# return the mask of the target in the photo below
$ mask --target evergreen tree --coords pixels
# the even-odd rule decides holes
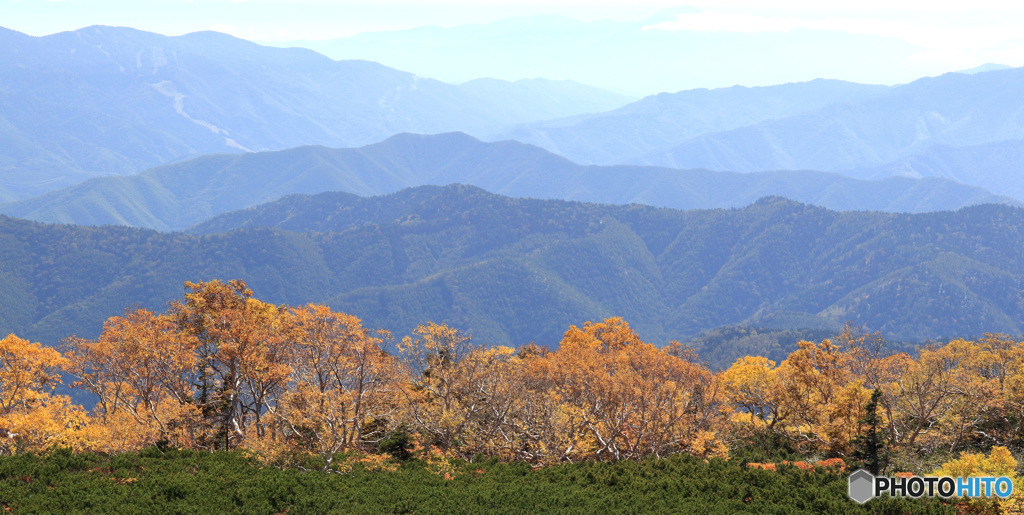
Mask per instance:
[[[866,406],[866,414],[859,422],[865,431],[853,439],[854,450],[852,454],[853,462],[852,466],[856,468],[865,468],[873,474],[878,475],[884,470],[887,464],[886,447],[884,432],[882,426],[882,420],[878,412],[878,403],[882,393],[877,387],[873,392],[869,402]]]

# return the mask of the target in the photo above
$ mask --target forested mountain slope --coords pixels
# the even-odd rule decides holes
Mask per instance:
[[[742,209],[688,211],[507,198],[464,186],[414,188],[384,197],[359,198],[349,194],[298,195],[251,210],[225,215],[193,229],[206,235],[168,234],[131,228],[55,226],[3,218],[0,227],[5,252],[0,258],[0,271],[7,286],[0,301],[0,329],[52,343],[69,334],[96,335],[102,320],[135,303],[159,309],[167,299],[179,297],[184,280],[243,278],[265,300],[278,303],[320,302],[361,317],[369,326],[389,328],[401,336],[424,321],[447,321],[489,344],[555,343],[568,325],[611,316],[624,316],[646,340],[663,342],[719,326],[745,324],[787,328],[835,328],[848,320],[902,339],[979,334],[988,330],[1020,334],[1024,311],[1024,209],[989,205],[918,215],[831,211],[772,197]]]

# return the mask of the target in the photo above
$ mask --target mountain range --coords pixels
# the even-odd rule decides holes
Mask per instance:
[[[282,151],[208,156],[155,168],[137,175],[96,178],[71,187],[32,198],[0,205],[0,213],[39,221],[88,225],[114,224],[165,230],[182,230],[217,214],[253,206],[290,194],[341,191],[364,196],[381,195],[420,185],[468,184],[508,196],[623,204],[634,203],[684,209],[744,206],[764,196],[777,195],[834,209],[912,212],[935,211],[983,203],[1022,204],[1017,200],[947,179],[902,177],[858,181],[835,173],[786,171],[752,174],[630,166],[582,166],[538,148],[513,141],[485,143],[459,132],[430,136],[403,134],[357,149],[304,147]]]
[[[335,61],[307,49],[266,47],[212,31],[171,37],[125,28],[96,26],[38,38],[0,28],[0,184],[0,201],[23,198],[72,185],[94,176],[137,173],[149,167],[203,154],[281,149],[304,145],[356,146],[375,142],[400,132],[474,131],[529,121],[611,109],[627,102],[630,98],[567,81],[477,81],[457,87],[366,61]]]
[[[581,163],[625,163],[746,172],[785,170],[835,171],[855,178],[875,178],[894,175],[945,177],[1023,199],[1024,184],[1014,165],[1024,144],[1024,102],[1017,93],[1024,85],[1024,68],[988,67],[987,71],[945,74],[891,87],[863,85],[823,80],[758,88],[738,87],[665,93],[648,97],[612,111],[521,125],[489,138],[512,138],[541,146]]]
[[[1024,67],[972,74],[950,73],[937,77],[925,78],[888,90],[880,95],[854,102],[841,102],[798,114],[717,133],[701,135],[667,149],[653,152],[631,160],[638,163],[680,167],[699,167],[736,171],[753,171],[787,169],[806,169],[836,171],[883,165],[926,151],[936,145],[968,146],[1024,139],[1024,101],[1018,93],[1024,86]]]
[[[712,134],[812,111],[834,104],[847,104],[876,97],[891,89],[886,86],[860,84],[842,81],[818,79],[813,81],[752,88],[738,86],[714,89],[698,89],[652,95],[611,111],[526,124],[492,135],[488,139],[514,139],[539,146],[583,164],[620,164],[657,151],[661,151],[705,134]]]
[[[938,144],[904,158],[877,166],[843,171],[845,175],[866,178],[875,178],[899,176],[920,178],[925,177],[938,177],[953,180],[963,184],[973,184],[1018,199],[1024,199],[1024,140],[1007,140],[984,144],[961,146]]]
[[[896,176],[946,178],[1024,200],[1024,174],[1019,173],[1024,146],[1024,100],[1016,93],[1024,87],[1024,68],[988,66],[976,71],[952,73],[891,87],[869,86],[831,81],[818,81],[759,88],[736,87],[711,90],[694,90],[648,97],[613,111],[521,125],[492,137],[521,139],[583,163],[623,163],[745,172],[788,170],[832,171],[856,178],[873,179]]]
[[[891,87],[822,80],[755,88],[735,87],[662,93],[625,105],[629,98],[572,82],[537,79],[512,82],[481,78],[455,86],[366,61],[336,61],[307,49],[266,47],[212,31],[169,37],[125,28],[92,27],[38,38],[0,28],[0,196],[0,201],[20,200],[79,184],[95,176],[125,175],[207,154],[286,149],[300,146],[359,147],[405,132],[425,134],[462,131],[492,142],[514,139],[540,146],[583,164],[629,164],[739,172],[792,170],[837,172],[860,180],[897,176],[946,178],[1024,201],[1024,182],[1014,168],[1024,136],[1024,102],[1017,93],[1024,85],[1024,69],[985,68],[966,73],[952,73]],[[740,206],[763,194],[791,195],[785,188],[740,195],[726,201],[666,203],[650,195],[574,195],[578,187],[555,194],[539,195],[454,175],[447,181],[475,184],[500,193],[613,202],[645,202],[674,207]],[[978,202],[974,193],[945,205],[910,203],[888,196],[866,204],[825,202],[813,194],[793,198],[841,209],[931,210]],[[95,220],[155,227],[182,227],[107,215],[107,207],[87,210]],[[377,194],[441,180],[425,176],[422,182],[404,181],[387,190],[339,188],[361,194]],[[725,180],[720,191],[702,195],[726,199],[737,190]],[[594,22],[586,28],[612,37],[616,26]],[[258,196],[226,209],[243,207],[277,197]],[[648,30],[659,37],[683,37],[673,31]],[[42,216],[38,219],[72,221],[80,219]],[[298,189],[274,194],[323,191]],[[215,212],[201,210],[196,221]]]
[[[264,300],[286,304],[325,303],[401,335],[425,321],[449,322],[470,332],[483,344],[555,343],[570,324],[622,315],[650,342],[731,340],[730,345],[699,349],[721,366],[779,334],[788,339],[837,329],[847,320],[902,340],[978,335],[987,330],[1021,335],[1024,316],[1024,209],[1024,176],[1018,172],[1024,153],[1024,70],[989,67],[886,87],[824,79],[757,88],[734,87],[665,93],[638,99],[569,81],[476,79],[453,85],[367,61],[336,61],[307,49],[266,47],[211,31],[170,37],[124,28],[93,27],[39,38],[0,28],[0,213],[59,225],[0,217],[0,329],[51,344],[72,333],[95,337],[104,319],[136,304],[157,309],[181,294],[183,281],[244,278]],[[595,38],[578,42],[600,49],[644,28],[596,22],[581,28]],[[422,32],[437,41],[458,41],[460,30],[513,29],[524,19],[502,25]],[[637,45],[696,37],[650,26]],[[531,42],[541,49],[556,31]],[[576,31],[576,22],[546,19]],[[763,51],[788,45],[781,36]]]
[[[368,199],[345,193],[292,196],[248,210],[220,215],[184,234],[120,227],[49,225],[0,217],[0,274],[7,286],[0,297],[0,329],[52,344],[71,333],[94,337],[104,319],[136,304],[158,310],[181,295],[183,280],[245,279],[261,299],[291,305],[318,301],[361,317],[370,327],[385,327],[402,336],[424,321],[447,322],[471,333],[480,344],[555,344],[569,325],[611,316],[624,316],[646,340],[661,343],[727,325],[834,330],[847,320],[901,340],[977,335],[988,330],[1021,334],[1024,306],[1019,294],[1024,281],[1024,208],[989,205],[914,215],[871,212],[836,212],[771,196],[742,209],[676,211],[637,205],[621,206],[503,197],[469,186],[426,186]],[[715,358],[726,364],[737,356],[726,353]]]

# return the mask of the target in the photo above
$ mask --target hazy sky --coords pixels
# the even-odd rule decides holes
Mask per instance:
[[[0,25],[37,36],[96,24],[130,26],[173,36],[199,30],[221,29],[251,40],[321,39],[345,36],[367,31],[399,29],[425,25],[451,26],[468,23],[481,23],[509,17],[537,14],[559,14],[578,19],[642,20],[661,11],[700,9],[702,14],[686,16],[676,27],[705,30],[738,30],[743,31],[784,30],[801,27],[898,36],[914,43],[941,49],[977,49],[1020,38],[1024,30],[1024,4],[995,0],[909,2],[898,0],[772,0],[697,0],[678,2],[663,0],[533,0],[435,1],[381,0],[365,1],[338,0],[0,0]]]
[[[347,36],[362,32],[403,29],[426,25],[453,26],[535,14],[558,14],[581,20],[608,19],[626,21],[656,20],[650,30],[672,30],[746,32],[781,32],[804,29],[900,38],[921,50],[917,58],[942,64],[937,69],[961,69],[991,61],[1016,66],[1024,65],[1024,4],[990,0],[910,2],[895,0],[772,0],[696,0],[683,3],[660,0],[537,0],[435,1],[379,0],[371,1],[321,0],[0,0],[0,26],[38,36],[95,24],[127,26],[173,36],[200,30],[217,30],[255,41],[275,41],[323,39]]]
[[[360,32],[402,29],[426,25],[452,26],[469,23],[483,23],[509,17],[539,14],[559,14],[583,20],[604,18],[620,20],[639,20],[665,9],[687,4],[657,0],[612,1],[551,0],[420,1],[386,0],[360,1],[340,0],[0,0],[0,25],[34,35],[41,35],[96,24],[130,26],[169,35],[174,35],[201,30],[229,31],[238,36],[258,40],[324,39],[352,35]]]

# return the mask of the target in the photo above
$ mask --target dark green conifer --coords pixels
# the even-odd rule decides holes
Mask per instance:
[[[878,412],[878,405],[882,392],[877,387],[873,392],[869,402],[866,406],[866,415],[859,421],[863,432],[853,439],[854,450],[851,456],[853,459],[852,468],[865,468],[873,474],[878,475],[884,470],[887,463],[885,435],[881,417]]]

